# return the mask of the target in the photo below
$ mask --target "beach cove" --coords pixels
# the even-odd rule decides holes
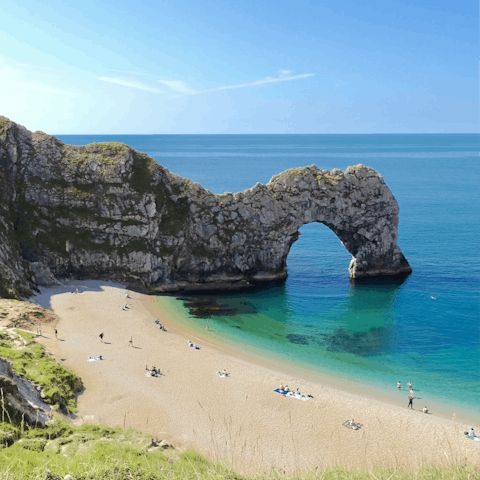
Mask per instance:
[[[136,292],[128,291],[121,285],[97,281],[73,282],[63,287],[44,289],[35,301],[59,316],[58,338],[46,326],[39,340],[60,364],[72,370],[82,378],[86,390],[78,397],[78,411],[74,422],[133,428],[180,448],[192,449],[214,461],[226,461],[242,474],[268,473],[275,469],[297,472],[339,464],[349,467],[402,465],[416,469],[425,463],[442,465],[453,462],[480,466],[478,443],[465,439],[463,431],[473,426],[436,415],[424,415],[417,401],[414,411],[377,399],[373,399],[301,377],[293,372],[280,370],[268,362],[237,351],[217,341],[209,342],[195,337],[176,322],[167,301],[162,311],[162,301]],[[307,401],[289,398],[274,392],[281,382],[315,397]],[[145,365],[159,367],[163,376],[158,378],[146,377]],[[364,425],[360,430],[353,431],[342,426],[343,421],[352,419]],[[222,379],[215,373],[225,368],[232,375]],[[154,321],[157,317],[168,331],[162,332]],[[199,346],[199,351],[188,346],[189,339]],[[103,360],[88,362],[88,357],[99,357]],[[103,344],[98,337],[104,332]],[[121,310],[126,303],[129,309]]]

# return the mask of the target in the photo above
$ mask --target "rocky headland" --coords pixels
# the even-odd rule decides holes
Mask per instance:
[[[34,133],[4,117],[0,117],[0,297],[26,297],[40,285],[54,285],[61,277],[70,277],[114,280],[152,292],[165,292],[246,288],[284,280],[287,275],[287,257],[302,225],[314,222],[323,223],[333,231],[352,256],[349,271],[351,278],[407,275],[412,269],[396,244],[399,207],[380,174],[362,164],[342,170],[323,170],[314,165],[285,171],[275,176],[265,185],[258,183],[249,190],[237,193],[213,194],[198,184],[170,172],[148,156],[120,143],[102,143],[79,146],[66,145],[56,138],[39,131]]]

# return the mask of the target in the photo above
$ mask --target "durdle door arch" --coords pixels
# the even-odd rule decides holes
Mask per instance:
[[[243,221],[237,221],[238,229],[243,232],[250,231],[247,237],[253,241],[235,245],[236,259],[240,272],[251,273],[252,279],[282,278],[286,276],[286,262],[291,246],[299,238],[299,230],[303,225],[311,223],[322,223],[332,230],[352,256],[349,271],[351,279],[364,277],[408,275],[412,270],[397,244],[398,208],[397,202],[379,174],[373,170],[362,165],[350,167],[344,172],[338,170],[324,171],[314,165],[284,172],[272,178],[267,185],[256,184],[252,189],[233,195],[238,208],[232,209],[233,205],[229,205],[229,210],[236,212]]]
[[[55,284],[58,277],[77,277],[118,281],[153,293],[201,290],[213,291],[254,287],[284,280],[287,275],[287,256],[303,225],[315,222],[322,223],[332,230],[352,256],[349,271],[351,279],[404,276],[413,271],[397,245],[398,203],[379,174],[370,168],[360,165],[341,170],[321,170],[316,165],[288,170],[275,176],[265,185],[259,183],[250,189],[237,193],[213,194],[200,185],[172,173],[148,156],[123,144],[110,142],[78,146],[68,145],[42,132],[33,132],[0,116],[0,294],[15,297],[28,296],[37,286]]]

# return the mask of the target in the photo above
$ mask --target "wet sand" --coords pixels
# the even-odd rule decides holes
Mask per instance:
[[[137,429],[181,448],[192,449],[214,461],[227,461],[240,473],[251,474],[279,469],[289,472],[302,471],[338,464],[349,467],[402,465],[416,469],[424,463],[443,464],[454,462],[480,466],[480,443],[466,439],[462,432],[472,426],[434,415],[422,414],[422,405],[414,403],[415,410],[366,397],[295,375],[292,371],[281,371],[265,361],[245,355],[218,343],[195,338],[180,327],[153,297],[129,291],[120,285],[89,281],[72,283],[64,288],[45,289],[35,300],[45,307],[52,308],[59,318],[57,340],[53,333],[54,326],[45,326],[39,341],[44,344],[58,362],[77,373],[83,380],[85,390],[78,398],[77,423],[94,423]],[[315,397],[306,401],[289,398],[274,392],[281,382]],[[145,365],[160,367],[163,376],[157,378],[146,377]],[[348,430],[342,423],[353,418],[364,426],[359,430]],[[219,378],[215,372],[225,369],[232,374],[227,378]],[[153,321],[157,317],[169,332],[160,331]],[[104,360],[88,363],[86,358],[101,356]],[[199,350],[189,347],[188,339],[200,346]],[[104,335],[103,344],[98,336],[102,331]],[[77,286],[81,294],[72,294]],[[130,335],[134,345],[129,346]],[[129,308],[122,310],[126,302]]]

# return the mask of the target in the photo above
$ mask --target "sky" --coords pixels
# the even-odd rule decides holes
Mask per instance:
[[[138,1],[1,0],[0,9],[0,114],[34,131],[41,130],[50,134],[227,134],[388,133],[475,133],[479,131],[478,26],[478,2],[442,0],[376,0],[360,2],[347,0],[245,1],[142,0]]]

